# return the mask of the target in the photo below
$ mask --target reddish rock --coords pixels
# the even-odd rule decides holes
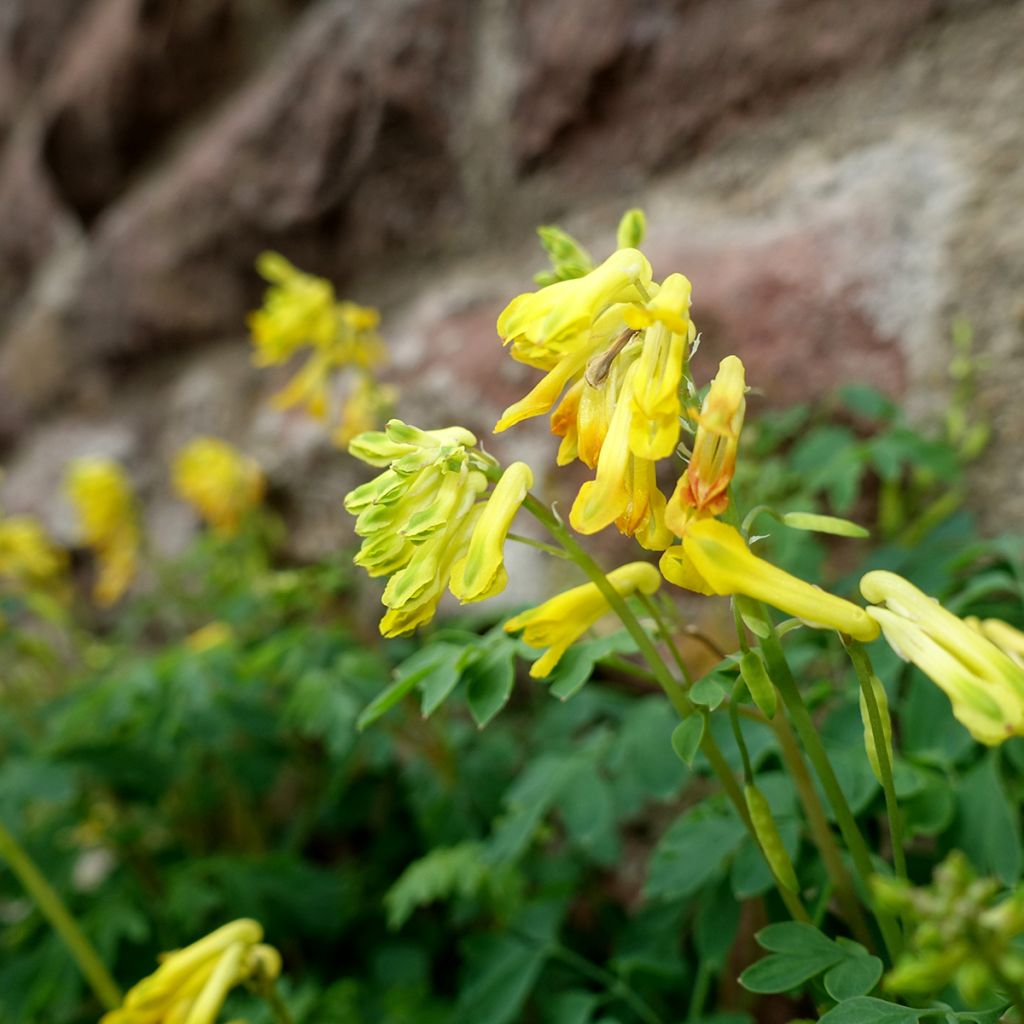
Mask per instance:
[[[0,319],[4,318],[23,297],[37,268],[61,240],[67,240],[74,232],[44,170],[38,163],[38,134],[33,123],[22,125],[10,139],[0,155],[0,208],[3,212],[3,224],[0,230]]]
[[[94,253],[81,290],[68,312],[73,329],[100,356],[172,345],[236,331],[259,295],[252,264],[258,252],[271,243],[306,268],[341,279],[357,264],[413,243],[427,249],[451,212],[456,173],[447,139],[465,66],[464,2],[402,0],[365,7],[340,0],[315,8],[278,55],[276,62],[193,139],[185,150],[150,183],[122,201],[97,227]]]
[[[513,148],[524,171],[555,166],[575,177],[606,182],[638,170],[654,168],[671,158],[689,158],[708,135],[718,135],[740,116],[771,110],[812,83],[827,81],[850,69],[877,66],[903,49],[912,33],[942,6],[935,0],[905,0],[899,3],[851,4],[844,0],[738,0],[725,10],[718,0],[640,0],[631,4],[610,0],[518,0],[521,76],[513,120]]]

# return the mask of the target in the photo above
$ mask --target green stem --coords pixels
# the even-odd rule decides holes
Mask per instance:
[[[7,861],[13,872],[33,899],[40,911],[61,939],[102,1005],[110,1011],[121,1006],[122,995],[116,983],[107,970],[94,947],[87,938],[59,895],[45,878],[29,855],[1,821],[0,824],[0,857]]]
[[[566,553],[562,550],[552,545],[518,534],[511,532],[507,534],[507,539],[512,541],[541,551],[563,560],[567,559]]]
[[[692,686],[693,680],[688,668],[673,638],[665,620],[652,597],[641,593],[640,598],[641,602],[654,620],[660,634],[688,688]]]
[[[894,774],[889,745],[885,741],[885,733],[881,710],[876,698],[873,680],[875,676],[869,655],[861,643],[852,638],[844,637],[843,643],[857,674],[870,722],[886,805],[894,865],[897,876],[903,879],[908,878],[902,818],[895,789]]]
[[[551,955],[585,976],[602,985],[610,995],[619,999],[631,1008],[638,1018],[648,1024],[663,1024],[662,1020],[648,1004],[621,978],[599,967],[570,949],[560,944],[556,944],[549,948]]]
[[[595,585],[630,634],[679,716],[684,719],[694,712],[693,705],[669,670],[650,638],[622,596],[615,589],[599,565],[578,543],[560,519],[529,493],[522,505],[556,538],[568,555]],[[719,779],[728,797],[751,836],[757,841],[743,794],[722,752],[709,729],[705,729],[700,747]],[[798,897],[781,884],[773,874],[776,886],[782,899],[795,920],[808,921],[809,917]]]
[[[761,603],[752,601],[751,606],[768,628],[761,645],[766,658],[769,673],[781,696],[793,725],[822,785],[865,892],[865,898],[870,901],[869,879],[874,872],[868,848],[840,786],[816,727],[798,689],[769,616]],[[901,944],[900,934],[895,919],[886,911],[871,905],[889,955],[894,958]]]
[[[281,998],[274,983],[270,983],[262,993],[263,997],[267,1004],[277,1024],[294,1024],[293,1018],[285,1003]]]
[[[819,795],[815,788],[801,751],[788,721],[784,715],[777,714],[770,724],[779,742],[782,758],[793,781],[806,816],[812,837],[818,849],[842,913],[858,941],[871,949],[875,945],[854,888]]]

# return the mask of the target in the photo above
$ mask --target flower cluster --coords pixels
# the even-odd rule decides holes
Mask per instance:
[[[498,331],[514,359],[544,371],[545,375],[524,398],[506,409],[494,429],[498,433],[528,418],[551,412],[552,432],[562,438],[557,460],[561,466],[577,459],[596,471],[594,480],[584,483],[571,509],[570,522],[580,533],[595,533],[612,523],[651,550],[664,550],[672,541],[665,523],[665,498],[656,485],[655,462],[674,453],[680,434],[680,390],[689,349],[697,334],[689,315],[691,286],[687,278],[675,273],[658,285],[645,256],[636,248],[622,248],[584,276],[560,281],[513,299],[498,319]]]
[[[260,986],[272,981],[280,974],[281,958],[275,948],[262,944],[263,930],[259,923],[250,919],[240,919],[223,926],[192,945],[165,955],[159,968],[128,991],[121,1007],[104,1015],[99,1024],[214,1024],[228,994],[237,985],[247,982]]]
[[[462,602],[481,600],[500,592],[508,581],[503,562],[503,544],[512,520],[533,480],[529,468],[520,462],[508,468],[487,501],[479,501],[489,486],[489,476],[497,476],[497,464],[477,448],[475,435],[461,427],[424,431],[393,419],[383,432],[364,432],[350,444],[350,453],[384,472],[347,494],[344,507],[356,517],[355,530],[364,539],[355,561],[372,576],[389,576],[382,600],[388,610],[379,626],[383,636],[394,636],[409,632],[431,620],[447,584]]]
[[[258,464],[222,440],[210,437],[201,437],[195,439],[179,452],[172,467],[173,484],[179,495],[194,506],[217,533],[227,537],[236,533],[246,513],[261,502],[265,484],[263,474]]]
[[[27,590],[39,587],[45,587],[60,578],[66,567],[67,560],[64,552],[52,542],[39,522],[27,516],[0,517],[0,580],[18,590]]]
[[[258,259],[257,270],[269,283],[262,308],[250,314],[248,321],[255,349],[254,360],[257,366],[282,365],[303,349],[310,350],[305,363],[272,401],[280,410],[300,406],[317,418],[334,423],[334,441],[342,447],[359,433],[375,426],[382,411],[393,402],[393,393],[378,383],[373,372],[384,361],[385,351],[378,332],[379,313],[372,308],[337,300],[333,286],[324,279],[300,271],[279,254],[267,252]],[[349,401],[339,410],[332,401],[335,373],[347,370],[354,372]]]
[[[998,991],[1008,996],[1008,986],[1024,986],[1024,953],[1014,940],[1024,932],[1024,890],[1020,889],[1000,898],[1000,885],[993,879],[978,879],[963,853],[954,852],[936,869],[931,886],[915,887],[902,880],[877,876],[873,881],[874,894],[884,906],[913,923],[904,952],[884,981],[888,990],[917,998],[933,997],[953,982],[971,1006],[986,1005]]]
[[[137,571],[141,537],[136,502],[127,477],[121,467],[114,461],[99,456],[76,460],[69,468],[66,480],[67,493],[76,510],[85,544],[92,549],[98,559],[99,569],[93,592],[96,603],[104,607],[114,604],[129,587]]]

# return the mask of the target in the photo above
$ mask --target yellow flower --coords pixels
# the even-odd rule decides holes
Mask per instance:
[[[577,531],[593,534],[614,522],[621,532],[635,536],[644,547],[661,551],[672,541],[664,520],[665,500],[655,484],[655,461],[673,454],[680,430],[680,390],[689,349],[697,333],[689,317],[691,286],[685,276],[673,274],[660,285],[652,280],[650,265],[639,250],[623,247],[592,271],[516,297],[499,318],[498,331],[516,359],[547,372],[528,394],[505,410],[494,430],[498,433],[527,418],[551,411],[551,432],[562,438],[557,461],[562,466],[577,458],[596,472],[596,479],[584,485],[573,506],[570,520]]]
[[[565,592],[509,620],[503,628],[508,632],[523,631],[522,640],[530,646],[550,648],[531,666],[530,675],[535,678],[541,678],[550,674],[570,646],[611,609],[595,583],[587,583]],[[617,568],[608,574],[608,580],[623,598],[635,593],[654,594],[660,585],[660,575],[650,563],[636,562]]]
[[[489,598],[503,591],[509,580],[503,558],[504,544],[512,522],[533,483],[533,475],[526,463],[516,462],[507,468],[492,492],[475,525],[466,556],[455,563],[451,573],[450,590],[463,604]]]
[[[45,586],[60,577],[66,565],[66,555],[50,541],[40,523],[26,516],[12,516],[0,520],[0,579],[5,579],[17,587]]]
[[[331,282],[302,272],[277,253],[264,253],[257,262],[257,269],[270,284],[262,308],[251,314],[248,320],[255,349],[254,360],[258,366],[278,365],[285,362],[301,349],[311,350],[305,363],[271,402],[279,410],[303,405],[307,412],[319,419],[327,418],[332,405],[334,373],[350,368],[366,372],[383,362],[385,351],[378,333],[379,317],[377,310],[347,301],[338,302]],[[347,426],[341,424],[342,445],[357,432],[354,421]]]
[[[160,967],[152,974],[135,985],[125,996],[121,1007],[104,1015],[99,1024],[214,1024],[231,989],[244,982],[266,983],[279,975],[281,963],[279,954],[272,947],[261,944],[263,929],[255,920],[239,919],[218,929],[190,946],[164,955]]]
[[[1019,664],[1024,666],[1024,633],[1002,620],[991,618],[980,621],[974,618],[966,620],[972,627],[978,630],[988,639]]]
[[[205,520],[220,534],[227,536],[236,533],[246,513],[260,503],[264,489],[264,479],[261,469],[255,461],[243,455],[226,442],[212,437],[199,437],[190,442],[175,458],[173,466],[173,483],[178,494],[197,509]]]
[[[737,450],[745,413],[745,371],[742,363],[736,356],[728,356],[721,363],[700,411],[691,459],[668,503],[666,518],[668,525],[677,536],[684,536],[690,519],[720,515],[729,506],[728,490],[735,468]]]
[[[681,552],[676,548],[669,549],[662,558],[661,567],[667,578],[681,586],[689,586],[693,572],[710,592],[721,595],[744,595],[767,603],[809,623],[824,628],[832,628],[863,641],[873,640],[879,633],[878,625],[862,608],[795,577],[753,554],[739,532],[729,525],[710,518],[693,521],[689,524],[683,539]]]
[[[354,560],[372,576],[390,576],[382,598],[388,610],[379,626],[383,636],[406,634],[432,619],[456,563],[466,554],[475,525],[485,508],[475,500],[488,488],[485,471],[494,468],[494,462],[477,449],[474,435],[460,426],[426,432],[392,419],[383,432],[368,432],[353,439],[349,449],[352,454],[373,466],[386,467],[377,477],[350,492],[345,499],[346,510],[356,516],[355,531],[364,540]]]
[[[185,643],[188,648],[195,653],[203,653],[231,642],[234,637],[234,631],[230,625],[222,621],[213,621],[194,631],[187,637]]]
[[[122,468],[114,461],[97,456],[76,460],[69,469],[66,480],[66,489],[78,515],[85,544],[93,550],[99,562],[99,572],[94,588],[94,599],[100,606],[108,606],[116,602],[129,587],[137,571],[140,536],[137,509],[127,478]]]
[[[384,411],[393,406],[396,396],[395,390],[391,387],[379,384],[371,375],[364,374],[359,377],[346,399],[342,411],[340,421],[332,436],[332,440],[338,447],[347,449],[350,442],[360,434],[373,430],[381,421]]]
[[[868,612],[880,625],[889,644],[901,657],[912,662],[936,683],[950,698],[954,714],[976,740],[994,746],[1015,734],[1024,734],[1024,669],[985,635],[941,606],[938,602],[898,575],[883,571],[873,571],[861,579],[861,593],[870,601],[885,607],[869,608]]]

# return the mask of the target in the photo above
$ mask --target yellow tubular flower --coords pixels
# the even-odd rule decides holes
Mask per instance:
[[[1024,735],[1024,668],[984,633],[973,628],[903,578],[890,572],[875,571],[863,576],[861,590],[866,599],[885,607],[868,609],[868,613],[879,622],[888,642],[901,657],[912,662],[934,681],[950,697],[955,717],[982,743],[996,745],[1013,735]]]
[[[683,537],[690,519],[722,514],[728,505],[728,489],[735,468],[736,456],[745,413],[745,371],[742,363],[736,356],[728,356],[721,363],[700,411],[692,456],[687,469],[682,475],[668,504],[667,522],[675,534]]]
[[[741,594],[762,601],[816,626],[835,629],[866,643],[879,636],[879,625],[860,607],[826,592],[793,576],[753,554],[739,532],[733,527],[714,519],[702,519],[690,523],[683,538],[682,547],[694,570],[712,592],[721,595]],[[662,571],[673,568],[663,556]]]
[[[5,580],[17,587],[45,586],[58,578],[64,571],[66,564],[66,554],[51,542],[40,523],[26,516],[13,516],[0,520],[0,580]]]
[[[599,316],[613,304],[644,299],[651,283],[651,268],[645,257],[636,249],[627,248],[616,251],[601,265],[582,277],[558,282],[534,292],[522,294],[513,299],[498,318],[497,329],[505,344],[510,345],[513,358],[540,369],[551,370],[562,356],[577,346],[580,336],[588,332]]]
[[[485,508],[476,498],[488,488],[485,470],[494,467],[494,461],[475,448],[476,438],[461,426],[426,432],[392,419],[383,432],[368,432],[352,440],[349,452],[374,466],[387,467],[374,479],[348,493],[344,507],[356,517],[355,532],[364,539],[355,561],[373,576],[389,576],[382,600],[387,609],[379,628],[386,637],[407,633],[431,620],[457,563],[466,556],[474,529]],[[494,506],[490,523],[498,519],[498,505]]]
[[[466,556],[455,563],[451,575],[450,590],[463,604],[486,599],[499,593],[507,586],[508,577],[503,558],[504,545],[513,520],[533,483],[533,473],[525,463],[515,462],[507,468],[492,492],[474,528]]]
[[[554,669],[563,655],[574,642],[610,610],[608,603],[594,583],[587,583],[560,594],[537,607],[512,618],[503,627],[508,632],[523,631],[522,640],[530,646],[550,648],[531,666],[530,675],[535,678],[545,677]],[[660,585],[660,575],[650,563],[636,562],[617,568],[608,574],[608,580],[623,598],[635,593],[654,594]]]
[[[222,440],[209,437],[201,437],[195,439],[179,452],[174,461],[172,473],[174,486],[180,496],[195,507],[216,532],[226,536],[236,533],[246,513],[259,504],[264,493],[264,476],[258,464]]]
[[[134,986],[125,996],[121,1007],[104,1015],[99,1024],[214,1024],[228,994],[233,987],[250,979],[272,981],[280,972],[280,956],[273,948],[261,944],[262,928],[255,920],[241,919],[224,926],[184,949],[165,954],[157,971]]]
[[[96,553],[100,569],[94,589],[94,599],[100,606],[108,606],[116,602],[128,588],[136,573],[140,538],[137,509],[126,475],[117,463],[104,458],[93,457],[76,460],[71,466],[66,477],[66,490],[78,515],[85,543]]]
[[[1004,621],[992,618],[984,620],[978,625],[983,635],[1019,664],[1024,666],[1024,633]]]
[[[499,433],[527,418],[551,411],[551,431],[562,439],[557,458],[559,466],[577,459],[596,471],[596,478],[582,487],[570,513],[573,526],[582,533],[593,533],[613,524],[651,550],[662,550],[672,542],[664,517],[666,501],[655,485],[654,463],[674,452],[680,431],[680,390],[690,346],[697,334],[690,317],[691,284],[683,275],[673,274],[660,285],[652,280],[650,264],[636,248],[621,248],[598,267],[515,298],[499,317],[498,332],[517,360],[545,371],[545,375],[525,397],[505,409],[494,430]]]

